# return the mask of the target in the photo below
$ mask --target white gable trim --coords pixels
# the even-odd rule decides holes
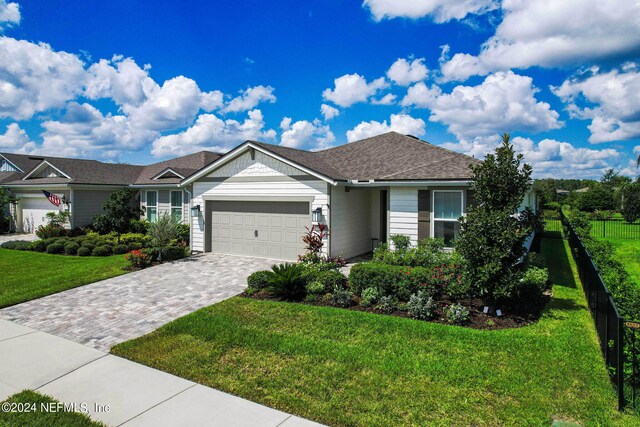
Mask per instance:
[[[48,160],[44,160],[28,173],[22,180],[26,180],[34,174],[40,171],[46,167],[48,166],[52,168],[68,179],[71,179],[71,177],[55,166],[47,161]]]
[[[15,168],[17,172],[24,172],[16,164],[12,162],[4,156],[1,153],[0,156],[3,159],[10,165],[14,168]]]
[[[333,185],[338,183],[333,179],[303,166],[297,163],[280,156],[249,141],[247,141],[229,152],[228,153],[200,171],[181,183],[183,186],[189,184],[207,175],[236,158],[248,150],[253,149],[273,158],[279,161],[302,171],[308,174]]]
[[[155,176],[150,179],[156,180],[164,176],[165,174],[170,173],[171,173],[180,178],[183,179],[186,177],[170,168],[167,168]]]

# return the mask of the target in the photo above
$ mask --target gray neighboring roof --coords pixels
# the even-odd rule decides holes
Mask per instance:
[[[7,153],[0,153],[21,169],[24,173],[13,173],[14,177],[6,178],[2,181],[3,185],[32,185],[65,184],[112,185],[128,185],[136,179],[144,167],[135,165],[105,163],[94,160],[76,159],[31,155],[26,155]],[[72,178],[68,179],[58,177],[52,178],[30,178],[23,181],[23,178],[43,161],[46,161]]]
[[[177,177],[173,178],[167,178],[151,179],[167,169],[171,169],[187,178],[206,166],[212,163],[223,155],[208,151],[201,151],[196,153],[145,166],[137,178],[131,181],[134,185],[173,184],[178,184],[183,180]]]
[[[394,132],[384,134],[320,151],[312,152],[272,145],[254,141],[248,141],[274,153],[328,177],[338,180],[351,180],[366,181],[370,180],[391,181],[432,180],[463,180],[471,178],[470,165],[482,163],[478,159],[437,146],[413,137]]]

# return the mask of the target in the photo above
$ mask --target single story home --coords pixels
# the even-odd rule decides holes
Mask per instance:
[[[389,241],[390,235],[401,234],[409,236],[413,244],[424,237],[442,237],[448,245],[457,236],[461,227],[458,220],[473,202],[470,165],[479,164],[480,160],[395,132],[385,134],[320,151],[312,152],[252,141],[245,142],[182,182],[192,190],[192,249],[196,251],[213,252],[285,259],[294,259],[305,251],[301,236],[315,223],[327,224],[329,231],[324,248],[326,255],[349,258],[371,251],[377,244]],[[536,198],[528,193],[522,205],[535,208]]]
[[[0,187],[6,187],[18,202],[10,206],[9,212],[12,219],[12,228],[17,231],[30,233],[35,231],[39,226],[47,223],[46,213],[66,210],[71,213],[70,228],[89,225],[94,216],[103,213],[103,205],[110,195],[118,189],[125,187],[140,188],[135,203],[139,203],[143,211],[143,216],[152,221],[164,212],[169,212],[181,222],[185,223],[189,221],[188,209],[190,195],[179,183],[184,179],[189,177],[222,155],[205,151],[145,166],[108,163],[90,160],[6,153],[0,153]],[[45,196],[45,191],[58,197],[61,203],[58,207]]]
[[[87,225],[93,216],[102,212],[102,204],[114,190],[127,186],[140,190],[137,197],[145,218],[153,222],[165,211],[180,221],[191,224],[191,249],[197,252],[212,252],[293,260],[304,253],[303,235],[315,224],[325,224],[329,231],[323,249],[326,255],[349,258],[366,253],[396,234],[408,235],[413,244],[424,237],[442,237],[448,245],[457,237],[460,229],[459,219],[473,202],[470,165],[481,163],[478,159],[433,145],[412,136],[390,132],[378,136],[315,152],[290,148],[254,141],[246,141],[224,155],[205,151],[145,166],[102,163],[97,161],[0,153],[0,186],[8,188],[20,201],[12,208],[18,230],[32,231],[45,222],[45,213],[56,209],[43,194],[42,189],[58,195],[72,215],[72,227]],[[523,200],[522,207],[537,209],[537,199],[532,191]]]

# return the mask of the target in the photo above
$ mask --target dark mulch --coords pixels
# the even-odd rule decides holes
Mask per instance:
[[[475,298],[454,301],[445,297],[438,299],[436,314],[433,318],[426,321],[444,324],[450,323],[445,319],[443,309],[447,306],[456,303],[460,303],[470,311],[469,320],[464,326],[472,329],[494,330],[516,328],[530,325],[538,321],[544,307],[551,298],[551,294],[547,293],[543,299],[526,307],[516,308],[501,308],[502,316],[495,316],[493,308],[488,315],[483,312],[485,305],[481,299]],[[391,313],[384,312],[373,307],[364,307],[357,304],[344,309],[378,314],[409,318],[407,311],[397,310]],[[244,297],[261,300],[283,301],[282,299],[272,296],[268,291],[261,291],[251,295],[243,294]],[[292,301],[298,303],[316,306],[334,307],[331,298],[320,298],[313,302],[303,301]]]

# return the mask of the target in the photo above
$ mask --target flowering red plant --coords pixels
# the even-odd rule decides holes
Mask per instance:
[[[151,257],[147,254],[140,250],[133,250],[125,255],[125,259],[130,263],[132,267],[137,268],[145,268],[151,265]]]

